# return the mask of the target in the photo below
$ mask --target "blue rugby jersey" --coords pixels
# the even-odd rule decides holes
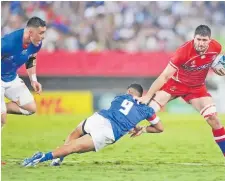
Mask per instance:
[[[20,29],[8,34],[1,38],[1,79],[6,82],[9,82],[15,79],[17,75],[17,70],[25,63],[26,63],[31,56],[39,51],[42,45],[42,43],[41,42],[39,46],[36,46],[31,43],[29,45],[25,50],[23,47],[23,37],[24,29]]]
[[[146,119],[150,119],[155,116],[155,112],[154,112],[153,108],[150,107],[144,104],[138,104],[136,100],[134,100],[132,95],[128,94],[123,94],[125,95],[117,96],[111,103],[111,107],[107,110],[100,110],[98,113],[109,120],[111,123],[113,130],[115,138],[115,140],[117,140],[127,133],[127,132],[133,128],[141,121]]]

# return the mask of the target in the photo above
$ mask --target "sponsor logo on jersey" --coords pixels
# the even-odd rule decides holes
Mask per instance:
[[[176,86],[171,86],[170,89],[171,91],[175,91],[177,89]]]
[[[182,68],[188,71],[197,71],[205,69],[208,69],[211,65],[213,63],[209,63],[204,65],[203,65],[196,67],[198,66],[189,65],[185,65],[187,64],[182,65]]]
[[[194,59],[191,63],[190,67],[196,67],[196,63]]]
[[[23,50],[21,54],[24,55],[27,53],[27,50]]]

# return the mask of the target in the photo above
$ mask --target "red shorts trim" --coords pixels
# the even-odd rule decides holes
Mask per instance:
[[[189,101],[196,98],[207,97],[211,97],[211,95],[209,94],[207,89],[205,85],[198,86],[194,87],[188,86],[179,82],[178,82],[171,78],[171,79],[168,80],[168,82],[166,82],[160,90],[162,90],[168,93],[172,96],[175,97],[182,97],[188,104],[189,102]]]

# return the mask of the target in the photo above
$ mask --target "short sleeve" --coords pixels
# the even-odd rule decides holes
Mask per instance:
[[[157,124],[160,120],[158,116],[156,116],[155,112],[152,116],[147,119],[150,123],[154,125]]]
[[[154,125],[155,124],[157,124],[160,120],[158,116],[156,116],[156,114],[154,110],[154,108],[153,110],[150,106],[150,111],[147,119],[150,123]]]

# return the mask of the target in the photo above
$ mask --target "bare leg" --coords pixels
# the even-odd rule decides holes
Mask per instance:
[[[84,135],[82,128],[84,121],[83,121],[75,128],[76,129],[71,132],[73,133],[70,133],[66,140],[65,139],[64,145],[68,145],[72,140],[75,140],[79,138]],[[64,156],[62,156],[59,158],[54,159],[50,165],[53,166],[58,166],[63,162],[64,158]],[[58,146],[57,149],[59,148]]]
[[[223,127],[221,122],[218,117],[216,113],[216,108],[212,98],[210,97],[204,97],[200,98],[192,99],[190,102],[195,109],[200,112],[205,119],[212,128],[213,129],[219,129]]]
[[[176,97],[171,96],[170,94],[166,92],[161,90],[162,91],[158,91],[153,98],[150,103],[150,107],[152,107],[155,111],[156,112],[160,111],[160,109],[168,103],[168,101],[172,100]]]
[[[49,160],[56,159],[62,157],[64,157],[73,153],[82,153],[91,151],[95,151],[95,148],[94,143],[91,136],[88,134],[85,135],[77,139],[71,141],[66,144],[63,145],[51,152],[44,154],[40,152],[37,153],[32,157],[28,159],[25,159],[22,165],[27,167],[28,166],[36,165],[37,163],[44,162]]]
[[[96,150],[95,149],[95,148],[92,138],[89,134],[87,134],[77,139],[71,141],[58,148],[52,152],[53,158],[58,158],[64,156],[66,156],[73,153],[82,153],[92,151]]]
[[[214,139],[218,145],[224,156],[225,158],[225,130],[222,124],[217,115],[216,108],[212,98],[210,97],[202,97],[200,98],[192,99],[190,102],[194,108],[198,110],[200,113],[205,119],[210,126],[211,126]]]
[[[11,101],[11,102],[6,103],[7,111],[8,114],[17,114],[22,115],[22,114],[19,108],[20,108],[17,103]]]
[[[91,151],[95,151],[95,148],[94,143],[91,136],[88,134],[85,135],[77,139],[73,140],[72,140],[66,144],[63,145],[51,152],[45,153],[47,154],[42,154],[42,156],[43,157],[39,158],[38,162],[44,162],[49,160],[62,158],[73,153],[82,153]],[[26,161],[24,164],[25,165],[27,165]],[[57,165],[51,165],[54,166],[59,166]]]
[[[82,126],[84,122],[83,120],[75,129],[75,130],[72,131],[65,141],[64,145],[65,144],[67,144],[71,141],[75,139],[81,138],[80,137],[84,134],[82,130]]]
[[[14,102],[12,101],[6,104],[7,109],[7,113],[9,114],[28,115],[34,114],[36,111],[36,106],[35,102],[32,102],[27,104],[23,106],[19,106],[17,102]]]

